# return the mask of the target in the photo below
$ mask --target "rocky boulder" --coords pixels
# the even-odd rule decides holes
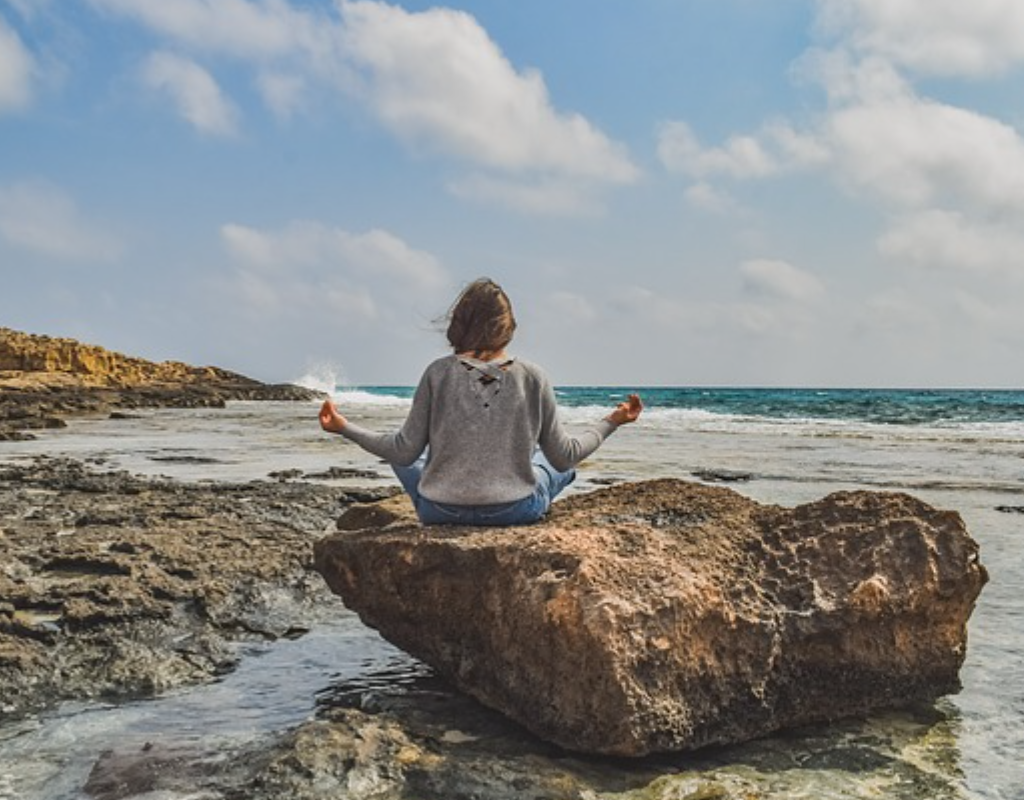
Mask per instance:
[[[316,543],[315,566],[345,603],[388,640],[431,665],[459,688],[552,742],[575,751],[630,757],[742,741],[788,727],[929,701],[960,689],[958,673],[966,653],[966,624],[987,574],[959,515],[896,493],[842,492],[794,509],[759,504],[730,490],[671,479],[622,485],[563,500],[541,524],[516,528],[424,528],[393,505],[354,509],[338,523],[342,530]]]

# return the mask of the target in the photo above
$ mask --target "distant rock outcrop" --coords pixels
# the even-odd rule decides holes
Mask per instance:
[[[957,513],[938,510],[912,497],[896,493],[842,492],[794,509],[759,504],[728,489],[671,480],[620,485],[565,500],[539,525],[514,528],[423,528],[393,503],[349,510],[335,533],[315,545],[316,567],[347,605],[390,641],[434,667],[457,686],[546,739],[574,751],[633,756],[748,740],[783,728],[932,700],[960,689],[958,673],[966,653],[966,624],[987,576],[975,544]]]
[[[173,361],[157,363],[111,351],[95,345],[84,344],[73,339],[33,335],[0,327],[0,373],[6,381],[22,380],[30,386],[33,382],[49,385],[54,384],[54,376],[63,376],[65,385],[76,383],[83,386],[122,388],[135,388],[145,385],[165,384],[176,385],[213,381],[220,382],[252,382],[242,376],[212,367],[199,368]]]
[[[0,439],[25,437],[23,430],[62,427],[66,416],[85,413],[109,413],[110,409],[148,407],[217,407],[229,400],[309,400],[322,396],[317,392],[292,385],[269,385],[217,367],[195,367],[172,361],[157,363],[121,354],[71,339],[35,335],[0,327]]]

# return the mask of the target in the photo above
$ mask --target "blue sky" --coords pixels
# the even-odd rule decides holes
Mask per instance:
[[[412,383],[445,343],[434,322],[466,281],[488,274],[507,287],[520,320],[514,351],[544,365],[558,384],[1020,387],[1024,328],[1024,5],[1017,0],[495,0],[453,3],[289,0],[0,0],[0,326],[85,340],[152,359],[214,364],[277,382],[329,367],[353,384]]]

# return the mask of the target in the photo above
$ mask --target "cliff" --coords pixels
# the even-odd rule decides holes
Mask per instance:
[[[205,382],[236,383],[258,385],[257,381],[213,367],[194,367],[175,361],[157,363],[111,351],[96,345],[82,343],[73,339],[30,334],[0,327],[0,385],[13,385],[20,381],[25,385],[77,385],[94,387],[137,388],[148,385],[180,385]]]
[[[63,426],[66,416],[78,414],[103,414],[115,409],[149,407],[217,407],[229,400],[311,400],[320,397],[319,393],[296,386],[267,384],[217,367],[197,367],[174,361],[156,363],[71,339],[35,335],[0,327],[0,440],[28,436],[25,430]]]

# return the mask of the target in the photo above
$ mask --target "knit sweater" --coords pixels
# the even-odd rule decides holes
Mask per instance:
[[[432,501],[457,505],[487,505],[514,502],[532,494],[536,485],[531,459],[538,445],[555,470],[567,471],[596,450],[618,426],[604,419],[576,436],[568,434],[559,420],[554,390],[541,368],[519,359],[496,363],[452,355],[437,359],[427,367],[417,387],[407,419],[396,433],[376,433],[348,421],[341,434],[387,462],[402,466],[412,464],[430,445],[419,487],[422,496]]]

